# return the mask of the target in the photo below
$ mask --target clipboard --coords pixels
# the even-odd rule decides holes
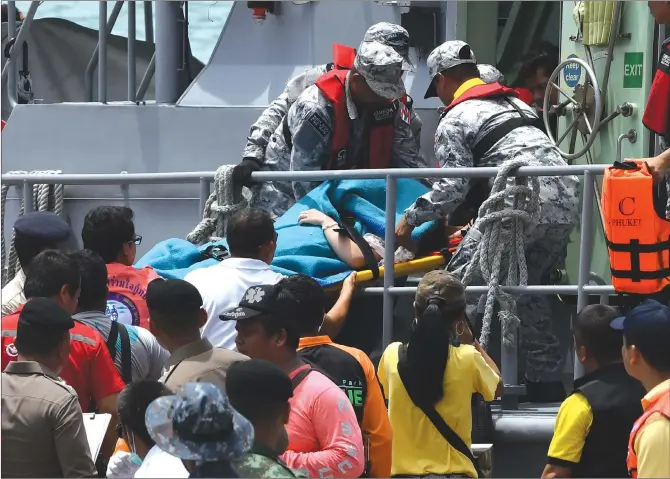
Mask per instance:
[[[111,415],[109,414],[84,413],[83,418],[84,426],[86,433],[92,458],[95,463],[96,460],[111,420]]]

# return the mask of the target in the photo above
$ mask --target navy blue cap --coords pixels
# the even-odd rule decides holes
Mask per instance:
[[[647,299],[631,310],[623,317],[619,317],[613,320],[611,324],[612,328],[623,331],[624,335],[626,336],[627,342],[632,339],[636,341],[641,340],[666,341],[666,344],[670,344],[670,308],[654,300]]]
[[[43,212],[32,212],[21,216],[15,221],[14,226],[15,231],[21,234],[29,237],[46,241],[59,242],[68,239],[72,233],[71,226],[61,217],[51,212],[41,211]]]
[[[196,287],[189,282],[179,279],[167,279],[157,278],[149,283],[146,292],[146,302],[150,311],[167,314],[187,314],[196,312],[202,308],[203,304],[202,296]]]
[[[42,297],[38,297],[28,300],[19,315],[18,324],[18,330],[33,328],[65,331],[73,328],[75,324],[70,314],[57,303],[50,299]]]

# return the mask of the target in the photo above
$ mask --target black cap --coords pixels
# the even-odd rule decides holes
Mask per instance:
[[[287,402],[293,395],[292,383],[288,375],[277,365],[269,361],[261,359],[250,359],[235,363],[229,367],[225,380],[226,392],[234,408],[249,402],[276,403]]]
[[[277,318],[294,320],[299,310],[299,305],[297,301],[287,289],[278,284],[276,285],[265,285],[253,286],[248,289],[237,307],[221,314],[219,318],[224,321],[231,320],[240,320],[249,319],[263,314]]]
[[[203,302],[202,298],[197,288],[190,283],[180,279],[164,279],[158,278],[149,283],[146,294],[146,302],[149,309],[158,313],[171,314],[193,313],[202,308]]]
[[[15,221],[14,226],[15,231],[26,236],[50,242],[59,242],[68,239],[72,233],[71,226],[61,217],[51,212],[41,211],[43,212],[32,212],[21,216]]]
[[[614,319],[611,324],[612,328],[622,331],[628,344],[634,344],[640,348],[643,353],[658,348],[667,348],[670,343],[670,308],[652,299],[647,299],[631,310],[625,316]]]
[[[36,328],[48,329],[54,331],[66,331],[72,329],[75,324],[70,314],[58,304],[50,299],[42,297],[37,297],[28,300],[19,315],[18,324],[18,330],[25,328]]]

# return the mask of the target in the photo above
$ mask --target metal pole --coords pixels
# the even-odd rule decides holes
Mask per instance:
[[[11,56],[3,67],[0,80],[3,85],[8,84],[8,99],[13,109],[18,102],[17,94],[16,63],[17,59],[21,57],[25,39],[32,23],[35,13],[41,2],[39,1],[32,1],[28,11],[17,34],[16,31],[16,19],[15,21],[16,12],[14,2],[11,2],[11,7],[14,11],[14,15],[10,17],[8,28],[9,36],[12,36],[11,26],[13,20],[14,34],[15,42],[11,50]],[[12,73],[11,78],[11,87],[8,81],[10,68]],[[8,7],[8,15],[10,13]]]
[[[134,1],[129,1],[127,6],[128,8],[128,49],[127,53],[128,75],[127,100],[132,102],[136,101],[136,55],[135,51],[136,33],[136,5]]]
[[[153,2],[149,1],[144,1],[144,8],[145,30],[145,38],[146,42],[150,44],[154,43],[153,15]]]
[[[514,386],[519,386],[518,377],[518,357],[517,353],[518,337],[518,328],[515,328],[514,335],[514,344],[511,346],[506,346],[501,333],[501,372],[503,380],[503,384],[506,389],[518,389]],[[503,394],[502,401],[504,409],[518,409],[519,394]],[[510,386],[514,388],[507,388]]]
[[[592,222],[594,203],[594,179],[589,171],[584,173],[583,182],[581,226],[580,251],[580,256],[578,280],[577,314],[588,305],[588,293],[582,288],[589,283],[593,242],[593,233]],[[575,355],[574,360],[574,378],[577,379],[584,375],[584,368]]]
[[[390,293],[390,288],[394,286],[395,233],[396,190],[397,183],[396,179],[390,176],[386,176],[386,190],[385,243],[384,266],[384,283],[383,306],[383,323],[382,344],[383,350],[391,343],[393,335],[393,320],[394,300]]]
[[[138,88],[136,95],[136,101],[142,101],[150,84],[155,72],[156,58],[156,54],[155,51],[151,58],[148,66]]]
[[[181,65],[181,32],[183,24],[180,20],[180,2],[172,1],[156,2],[156,79],[155,83],[156,103],[161,104],[175,104],[179,97],[178,73]]]
[[[99,2],[99,41],[98,82],[98,101],[102,103],[107,103],[107,2],[103,0]]]
[[[12,110],[18,103],[18,95],[16,79],[17,76],[16,71],[16,62],[9,58],[5,67],[7,70],[7,78],[12,80],[7,82],[8,100]],[[14,0],[13,1],[8,2],[8,39],[16,38],[16,9]],[[4,68],[3,70],[3,77],[2,82],[5,83],[4,74]]]
[[[92,102],[93,100],[93,73],[97,64],[98,64],[100,43],[99,42],[96,46],[87,66],[85,74],[85,83],[87,94],[87,101]],[[125,1],[117,1],[115,4],[108,21],[106,21],[106,30],[110,35],[118,18],[121,9]],[[105,17],[106,19],[106,12]]]
[[[33,211],[33,203],[34,199],[33,194],[33,184],[28,181],[23,181],[23,193],[24,211],[24,215]]]
[[[210,194],[210,185],[209,181],[205,178],[201,178],[200,181],[199,209],[201,216],[204,211],[205,206]],[[201,217],[199,215],[199,220]]]

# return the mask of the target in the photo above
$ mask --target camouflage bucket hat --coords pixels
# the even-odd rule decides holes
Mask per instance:
[[[175,395],[160,397],[153,401],[146,410],[145,418],[148,432],[159,448],[172,455],[185,460],[194,460],[200,462],[206,462],[238,459],[251,449],[254,438],[254,432],[252,424],[231,406],[226,395],[211,383],[188,383],[181,387]]]
[[[425,308],[431,299],[437,299],[441,311],[453,311],[465,308],[466,304],[466,299],[465,288],[461,281],[454,275],[443,270],[436,270],[426,273],[419,283],[415,297],[415,301],[418,307]]]
[[[403,59],[393,48],[378,42],[367,42],[363,41],[359,48],[354,63],[354,67],[365,79],[369,87],[378,95],[386,99],[393,100],[397,100],[401,98],[405,95],[405,87],[402,79],[403,71],[402,69]]]
[[[477,66],[481,80],[488,84],[495,83],[505,84],[505,78],[503,74],[496,68],[491,65],[487,64],[481,64]]]
[[[363,41],[366,42],[371,42],[375,41],[391,47],[400,55],[403,57],[403,70],[408,71],[414,71],[414,66],[409,57],[409,50],[410,46],[409,39],[409,34],[406,29],[399,25],[387,22],[381,22],[371,26],[366,32]]]
[[[444,43],[433,50],[428,57],[427,64],[429,71],[430,82],[424,98],[436,97],[437,93],[433,81],[436,75],[443,71],[461,64],[470,63],[476,64],[476,59],[474,53],[468,44],[459,40],[453,40]]]

